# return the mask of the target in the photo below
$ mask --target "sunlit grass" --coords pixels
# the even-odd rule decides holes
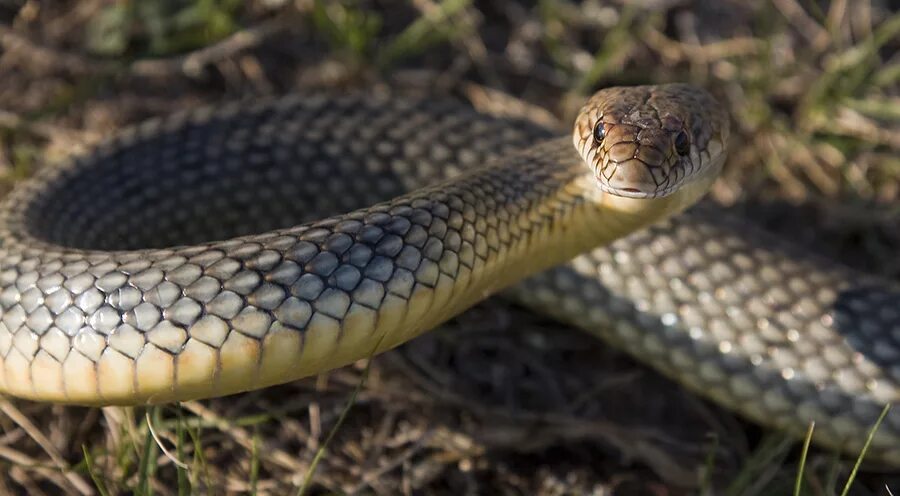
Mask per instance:
[[[501,13],[470,0],[399,1],[395,11],[372,9],[368,1],[295,2],[304,24],[291,33],[318,42],[314,55],[344,64],[370,78],[369,71],[388,78],[396,72],[428,66],[432,58],[445,58],[460,67],[472,67],[472,79],[487,81],[562,116],[571,111],[566,104],[604,84],[689,80],[716,89],[732,110],[737,146],[725,186],[715,192],[721,201],[738,201],[745,195],[776,188],[787,199],[821,201],[838,198],[872,216],[900,215],[880,206],[898,199],[900,101],[895,90],[900,78],[900,62],[883,54],[900,37],[900,14],[888,15],[873,26],[868,36],[850,39],[827,11],[816,11],[818,3],[802,2],[825,35],[817,44],[796,37],[797,29],[771,3],[762,3],[732,39],[694,39],[685,11],[646,10],[636,4],[621,8],[603,3],[541,0],[533,7],[515,6],[509,15],[527,27],[512,41],[497,42],[498,32],[487,29]],[[99,494],[158,494],[163,487],[180,495],[224,492],[225,487],[254,494],[320,490],[315,472],[325,458],[339,428],[346,428],[350,407],[360,398],[368,368],[358,382],[339,391],[351,391],[349,402],[319,422],[327,437],[316,449],[282,448],[279,436],[316,438],[309,398],[287,405],[275,404],[261,413],[251,407],[207,415],[175,408],[125,409],[119,424],[98,421],[75,456],[69,471],[88,477]],[[121,62],[122,70],[63,80],[38,107],[0,124],[4,181],[13,182],[31,176],[56,132],[38,126],[63,120],[58,127],[83,125],[69,114],[81,114],[85,103],[106,96],[127,77],[127,63],[142,58],[173,56],[214,43],[271,14],[262,3],[195,1],[181,5],[153,0],[154,8],[135,1],[104,3],[93,15],[70,28],[73,33],[86,26],[90,35],[64,48],[92,57]],[[731,440],[717,438],[697,485],[707,494],[810,494],[804,481],[817,480],[827,496],[850,494],[872,435],[852,468],[836,460],[827,471],[814,461],[829,457],[810,447],[811,428],[795,462],[794,441],[777,432],[766,436],[740,465],[722,489],[713,474],[723,466],[715,457]],[[233,84],[234,74],[251,73],[250,54],[241,53],[180,84],[185,87],[209,85],[230,96],[246,89]],[[42,482],[60,468],[42,458],[39,463],[11,462],[6,458],[4,467],[14,466]],[[275,71],[294,41],[281,41],[269,50],[277,55],[259,65]],[[327,466],[352,474],[353,469],[334,463]],[[45,416],[77,415],[48,409]],[[330,480],[322,485],[330,490],[340,485]],[[30,456],[37,458],[42,452],[31,446]],[[301,427],[295,418],[305,418],[310,425]],[[452,448],[435,456],[453,457]]]

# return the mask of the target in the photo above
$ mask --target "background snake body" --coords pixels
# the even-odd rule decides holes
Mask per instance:
[[[575,146],[592,168],[585,168],[566,139],[544,140],[546,131],[492,119],[451,103],[374,98],[290,99],[188,114],[144,125],[109,142],[93,154],[50,169],[12,193],[0,211],[0,389],[21,397],[84,404],[133,404],[226,394],[281,382],[339,366],[410,339],[507,285],[680,210],[700,196],[721,163],[728,123],[722,111],[706,94],[682,85],[608,90],[593,97],[576,122]],[[513,298],[605,337],[690,387],[758,421],[797,432],[816,419],[818,442],[846,450],[857,450],[884,404],[898,398],[900,297],[895,287],[815,258],[705,206],[527,280],[510,291]],[[882,461],[900,465],[900,415],[891,414],[874,440],[873,455]],[[348,211],[352,212],[297,226],[298,221]],[[498,155],[504,158],[486,167],[475,167]],[[414,192],[386,203],[376,203],[406,191]],[[657,165],[635,168],[635,159]]]

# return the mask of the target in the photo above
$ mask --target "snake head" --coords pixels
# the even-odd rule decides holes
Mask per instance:
[[[683,83],[659,86],[613,87],[598,91],[582,109],[575,123],[574,142],[575,148],[593,171],[601,190],[614,195],[631,198],[656,198],[668,196],[689,183],[713,176],[718,173],[724,158],[724,146],[728,131],[728,120],[723,108],[704,90]]]

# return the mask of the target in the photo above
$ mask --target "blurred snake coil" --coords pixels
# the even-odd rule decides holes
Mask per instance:
[[[801,435],[814,420],[816,442],[851,454],[859,450],[884,406],[900,398],[900,292],[897,284],[818,258],[705,202],[681,212],[703,195],[723,164],[728,132],[726,112],[705,91],[678,84],[605,89],[592,96],[575,122],[573,137],[560,138],[533,124],[484,116],[453,100],[360,95],[340,97],[296,96],[191,111],[126,129],[88,154],[48,168],[17,186],[0,207],[0,391],[35,400],[92,405],[156,403],[229,394],[281,383],[350,363],[406,342],[498,291],[530,307],[595,334],[697,392],[761,424]],[[868,459],[900,467],[900,412],[889,412],[872,442]]]

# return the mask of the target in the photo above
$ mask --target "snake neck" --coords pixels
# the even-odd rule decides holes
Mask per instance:
[[[469,197],[474,207],[475,246],[486,260],[479,272],[480,299],[532,274],[560,264],[589,249],[607,244],[629,233],[683,211],[703,196],[716,176],[716,171],[685,186],[675,194],[654,199],[640,199],[621,197],[600,190],[593,174],[565,139],[556,139],[487,168],[434,188],[423,196],[433,195],[462,188],[482,195]]]
[[[432,290],[420,285],[404,307],[405,316],[402,323],[374,330],[371,335],[383,336],[377,346],[380,351],[404,342],[436,326],[489,296],[529,276],[565,262],[590,249],[610,243],[632,232],[681,212],[704,195],[717,174],[718,163],[711,166],[711,173],[687,184],[673,195],[652,199],[623,198],[601,191],[592,172],[573,149],[566,138],[550,141],[424,192],[420,197],[400,202],[426,202],[433,209],[445,202],[456,203],[464,221],[460,230],[464,240],[457,252],[452,247],[446,255],[460,262],[453,276],[443,270]]]

